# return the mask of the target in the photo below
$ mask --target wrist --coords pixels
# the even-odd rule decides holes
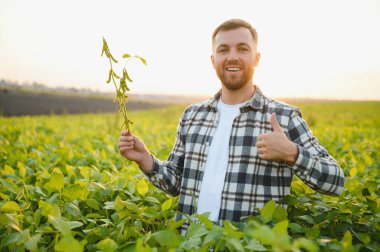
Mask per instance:
[[[148,151],[141,160],[136,162],[140,168],[141,169],[145,172],[151,172],[153,169],[153,157]]]
[[[295,163],[298,157],[299,152],[298,149],[297,145],[293,143],[292,142],[290,149],[289,147],[289,152],[285,161],[290,165],[293,166]]]

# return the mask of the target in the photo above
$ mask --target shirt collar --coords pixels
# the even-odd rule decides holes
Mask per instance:
[[[252,97],[244,103],[244,105],[240,108],[242,109],[249,108],[249,107],[256,110],[263,108],[264,104],[264,98],[262,92],[257,85],[253,85],[255,86],[255,91]],[[223,91],[221,89],[209,100],[208,105],[208,106],[214,109],[216,109],[218,101],[221,95],[221,91]]]

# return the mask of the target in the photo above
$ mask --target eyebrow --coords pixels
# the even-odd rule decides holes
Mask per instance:
[[[252,47],[248,44],[243,42],[244,43],[240,43],[236,45],[239,47],[240,46],[248,46],[250,48]],[[226,44],[222,44],[218,46],[217,49],[225,47],[230,47],[230,46]]]

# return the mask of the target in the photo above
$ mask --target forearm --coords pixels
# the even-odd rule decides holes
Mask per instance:
[[[136,162],[140,168],[142,170],[147,173],[148,173],[152,172],[153,168],[153,156],[149,153],[146,154],[140,161]]]
[[[315,190],[322,193],[336,196],[341,194],[344,187],[344,174],[341,168],[333,158],[326,151],[318,153],[314,153],[300,146],[297,146],[299,151],[298,157],[292,168],[297,176],[308,185]]]

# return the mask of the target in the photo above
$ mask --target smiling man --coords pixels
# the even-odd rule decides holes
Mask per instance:
[[[179,195],[178,211],[190,215],[196,212],[201,213],[210,212],[209,219],[217,223],[226,220],[238,221],[243,217],[252,215],[267,202],[271,200],[279,202],[290,193],[290,186],[294,174],[315,191],[331,195],[340,195],[344,185],[344,174],[338,164],[318,142],[303,119],[298,108],[272,100],[263,94],[257,85],[253,83],[254,71],[260,60],[260,54],[257,50],[258,35],[256,31],[249,23],[239,19],[231,19],[222,24],[213,32],[211,61],[222,85],[218,93],[208,101],[189,106],[183,113],[178,126],[176,141],[167,161],[160,161],[149,152],[139,138],[125,131],[121,133],[119,140],[119,150],[123,156],[136,162],[144,173],[154,185],[174,196]],[[187,227],[185,223],[181,228],[183,234]],[[177,220],[185,217],[176,215]]]

